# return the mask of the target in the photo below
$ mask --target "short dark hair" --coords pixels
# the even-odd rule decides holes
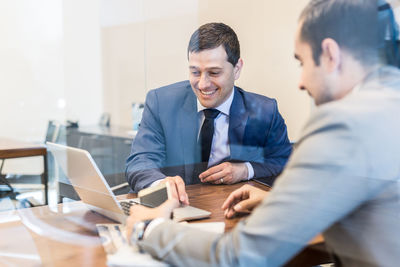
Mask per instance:
[[[307,43],[311,46],[314,61],[319,66],[322,50],[321,43],[326,38],[331,38],[335,40],[340,47],[350,52],[355,59],[365,64],[375,63],[382,59],[380,54],[384,46],[385,40],[385,35],[387,23],[378,18],[378,1],[374,0],[311,0],[302,12],[299,19],[302,23],[300,35],[301,40]]]
[[[187,53],[198,52],[204,50],[216,48],[223,45],[227,55],[227,61],[231,63],[235,67],[240,57],[240,47],[238,39],[236,34],[231,27],[223,23],[207,23],[198,28],[192,35],[189,42],[188,49]]]

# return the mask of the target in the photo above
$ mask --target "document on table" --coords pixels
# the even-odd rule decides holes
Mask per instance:
[[[190,223],[183,222],[183,224],[187,225],[187,226],[199,229],[205,231],[217,233],[224,233],[225,225],[225,223],[223,222],[216,222],[198,223]]]

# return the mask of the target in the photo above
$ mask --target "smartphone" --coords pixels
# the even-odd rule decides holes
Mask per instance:
[[[140,200],[140,204],[145,206],[152,207],[156,207],[160,205],[168,199],[168,191],[169,191],[166,183],[161,183],[158,185],[143,189],[138,192],[138,196]]]

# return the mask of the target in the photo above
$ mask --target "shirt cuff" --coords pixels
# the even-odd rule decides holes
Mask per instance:
[[[160,179],[158,180],[157,180],[150,184],[150,188],[151,187],[158,185],[163,179]]]
[[[143,236],[143,239],[146,239],[147,237],[151,232],[154,228],[165,221],[165,218],[160,217],[160,218],[153,219],[149,224],[146,229]]]
[[[245,162],[248,172],[248,174],[247,179],[244,180],[249,180],[253,178],[254,176],[254,170],[251,164],[249,163],[251,162]]]

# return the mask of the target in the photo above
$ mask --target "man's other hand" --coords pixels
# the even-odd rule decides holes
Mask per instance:
[[[212,167],[207,170],[199,175],[201,182],[205,183],[207,182],[215,184],[233,184],[242,181],[248,177],[248,171],[247,167],[245,163],[237,163],[225,162],[218,165]]]
[[[268,192],[246,184],[240,188],[232,192],[228,197],[223,204],[221,208],[225,211],[224,213],[226,218],[231,218],[237,214],[250,213],[255,207],[259,205],[266,196]]]
[[[177,193],[179,201],[184,205],[189,205],[189,199],[187,194],[185,190],[185,184],[183,180],[180,176],[176,176],[170,177],[172,176],[167,176],[167,177],[163,179],[160,183],[164,183],[169,182],[169,186],[175,188],[175,190]]]

